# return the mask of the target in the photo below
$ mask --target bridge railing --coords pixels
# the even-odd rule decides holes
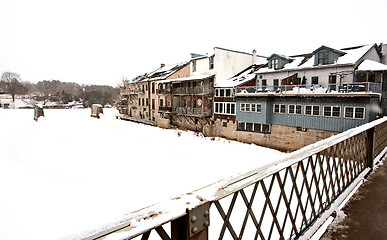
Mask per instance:
[[[185,239],[308,239],[325,221],[365,175],[371,171],[375,160],[379,160],[387,151],[387,118],[383,118],[328,138],[289,154],[285,158],[270,164],[224,180],[195,191],[143,209],[125,216],[119,221],[107,225],[102,228],[85,234],[86,239]],[[257,160],[264,161],[258,155]]]

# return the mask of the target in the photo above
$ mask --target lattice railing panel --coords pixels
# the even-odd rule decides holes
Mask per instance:
[[[373,158],[375,158],[386,146],[387,148],[387,121],[385,122],[384,122],[379,125],[375,126],[374,139],[374,153]]]
[[[366,146],[367,142],[366,133],[361,133],[327,148],[320,152],[312,155],[303,160],[251,185],[247,188],[240,190],[229,196],[215,202],[212,215],[220,215],[223,224],[219,226],[212,226],[212,232],[218,232],[217,239],[252,239],[252,235],[257,239],[293,239],[299,237],[305,229],[312,225],[321,213],[325,211],[338,196],[359,174],[365,168]],[[213,231],[216,227],[220,228]]]

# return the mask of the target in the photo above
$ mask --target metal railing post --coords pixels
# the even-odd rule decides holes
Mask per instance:
[[[171,240],[208,240],[208,229],[210,222],[209,215],[210,201],[193,209],[189,210],[187,208],[187,214],[182,217],[172,221],[171,226]]]
[[[374,166],[374,145],[374,139],[375,127],[371,127],[373,128],[368,129],[366,133],[366,166],[372,169],[371,170],[371,172]]]

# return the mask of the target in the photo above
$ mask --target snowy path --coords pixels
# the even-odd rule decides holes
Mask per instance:
[[[0,239],[59,239],[86,230],[92,229],[122,215],[178,195],[189,192],[235,174],[260,166],[281,157],[283,153],[266,148],[219,139],[212,141],[208,138],[198,137],[190,132],[183,132],[179,138],[176,130],[167,130],[114,119],[114,109],[105,109],[105,116],[98,120],[90,117],[90,110],[45,110],[46,119],[40,119],[38,123],[33,121],[33,110],[0,110],[0,124],[1,128],[0,147]]]

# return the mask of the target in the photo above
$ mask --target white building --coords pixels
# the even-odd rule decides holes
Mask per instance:
[[[240,72],[246,68],[253,64],[263,64],[267,62],[267,58],[256,54],[255,50],[251,53],[236,51],[218,47],[215,47],[213,54],[209,56],[205,55],[196,55],[196,57],[191,59],[191,76],[210,75],[215,75],[215,84],[226,80]]]

